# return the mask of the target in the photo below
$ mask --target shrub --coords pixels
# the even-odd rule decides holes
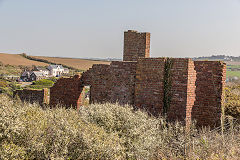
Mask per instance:
[[[0,80],[0,87],[7,87],[8,85],[6,81],[4,81]]]
[[[43,110],[41,107],[35,104],[23,104],[17,101],[10,100],[7,96],[0,95],[0,159],[102,159],[127,159],[132,160],[143,159],[238,159],[240,156],[240,132],[239,125],[225,125],[231,127],[222,134],[218,131],[222,128],[211,130],[204,128],[197,131],[192,125],[187,131],[181,123],[167,123],[165,119],[152,117],[145,113],[140,111],[134,111],[130,106],[120,106],[116,104],[96,104],[80,108],[79,112],[73,109],[56,108]]]
[[[27,89],[41,89],[51,87],[51,86],[35,85],[28,85],[24,87]]]
[[[49,80],[53,81],[54,83],[58,81],[56,80],[59,78],[53,77],[49,77]]]
[[[47,86],[51,86],[55,83],[54,82],[48,79],[40,79],[42,80],[34,81],[33,80],[33,85],[38,85]]]
[[[236,118],[240,119],[240,85],[234,85],[226,87],[225,92],[225,102],[226,100],[225,107],[225,111],[227,115],[230,115]]]
[[[116,133],[121,139],[121,145],[124,146],[124,150],[128,159],[149,159],[154,153],[161,142],[161,137],[159,131],[160,121],[153,117],[148,116],[146,113],[139,111],[134,111],[131,107],[127,106],[122,107],[122,106],[110,104],[98,104],[94,105],[91,105],[87,107],[82,107],[79,112],[84,121],[95,124],[100,127],[104,128],[108,133]]]
[[[113,133],[108,133],[94,124],[83,122],[76,111],[71,109],[67,110],[59,108],[50,110],[51,109],[43,110],[35,104],[23,104],[11,101],[5,96],[1,96],[0,107],[1,105],[0,112],[0,159],[123,159],[124,154],[118,136]]]

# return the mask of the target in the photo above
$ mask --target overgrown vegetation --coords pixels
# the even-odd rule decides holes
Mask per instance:
[[[97,104],[87,107],[83,107],[79,110],[58,108],[52,109],[43,109],[39,106],[35,104],[23,104],[17,101],[13,101],[6,96],[0,94],[0,159],[102,159],[142,159],[140,160],[149,159],[238,159],[240,156],[240,129],[232,124],[231,130],[226,131],[223,135],[216,129],[212,131],[205,129],[198,131],[193,127],[187,132],[183,126],[179,123],[166,123],[165,119],[151,117],[146,113],[139,111],[134,111],[130,106],[120,106],[116,104]]]
[[[17,89],[21,89],[21,86],[18,84],[16,82],[2,79],[0,79],[0,93],[4,93],[10,96],[14,95],[13,94],[13,90],[14,91]]]
[[[225,109],[225,113],[228,115],[230,115],[236,118],[240,119],[240,84],[230,83],[229,83],[226,88],[225,91],[225,106],[224,104]]]
[[[163,115],[166,115],[169,109],[171,101],[172,95],[171,96],[172,80],[172,75],[171,71],[173,64],[173,59],[171,58],[166,58],[164,69],[164,79],[163,86],[164,84],[163,88],[164,92],[163,103]]]
[[[50,88],[51,87],[55,84],[54,83],[52,80],[48,79],[40,79],[42,80],[34,81],[33,80],[32,85],[29,85],[24,88],[37,89]]]
[[[24,66],[19,66],[5,65],[1,62],[0,63],[0,79],[1,77],[4,78],[2,77],[10,75],[15,76],[19,76],[21,74],[23,67]]]

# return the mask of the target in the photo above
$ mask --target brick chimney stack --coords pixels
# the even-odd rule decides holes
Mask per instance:
[[[147,32],[141,33],[138,32],[133,30],[129,30],[124,32],[124,46],[123,61],[137,61],[137,59],[141,57],[146,58],[148,58],[150,55],[150,33]]]

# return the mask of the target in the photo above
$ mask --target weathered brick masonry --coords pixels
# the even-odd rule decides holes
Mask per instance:
[[[24,89],[22,90],[18,90],[14,91],[13,96],[13,97],[17,97],[18,96],[22,102],[27,101],[25,102],[35,103],[39,103],[41,105],[45,104],[46,102],[47,104],[47,100],[48,96],[47,98],[48,90],[46,89],[38,90]]]
[[[150,33],[139,33],[135,31],[129,31],[124,33],[124,52],[123,56],[124,61],[115,61],[108,65],[101,64],[92,66],[92,68],[82,74],[81,77],[77,76],[70,78],[60,79],[51,89],[50,104],[54,106],[59,103],[61,103],[67,106],[72,106],[77,108],[81,106],[84,85],[90,86],[90,103],[104,103],[109,102],[113,103],[128,104],[132,105],[137,108],[143,109],[155,116],[164,115],[171,121],[179,120],[189,124],[193,119],[197,120],[197,126],[209,126],[219,125],[221,117],[221,108],[223,101],[223,89],[225,85],[226,73],[226,66],[224,63],[215,61],[194,61],[188,58],[149,58]]]
[[[197,120],[197,124],[201,126],[212,124],[217,121],[219,123],[221,122],[217,120],[221,117],[221,108],[223,101],[224,98],[223,89],[225,85],[226,75],[226,66],[227,65],[222,62],[216,61],[196,61],[194,62],[195,66],[195,69],[197,73],[197,78],[195,83],[196,87],[196,99],[193,107],[192,114],[192,118]]]
[[[163,87],[165,58],[140,58],[137,64],[136,80],[135,93],[135,103],[136,107],[143,109],[156,116],[160,114],[162,112],[163,104],[163,98],[164,94]]]
[[[140,57],[146,58],[149,58],[150,54],[150,33],[140,33],[136,31],[130,30],[126,31],[128,32],[124,32],[124,51],[123,60],[126,61],[138,61],[136,60]]]
[[[69,107],[77,108],[81,106],[82,104],[82,99],[84,95],[84,89],[83,87],[79,87],[80,85],[80,79],[79,75],[76,75],[72,78],[62,78],[55,83],[53,87],[51,87],[50,92],[50,105],[53,107],[59,104],[67,106],[65,107],[67,108],[71,108]]]

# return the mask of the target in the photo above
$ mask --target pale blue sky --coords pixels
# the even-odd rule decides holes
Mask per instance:
[[[169,56],[174,57],[184,57],[205,56],[215,54],[223,54],[236,56],[240,56],[240,0],[0,0],[0,52],[11,53],[26,53],[32,55],[59,56],[65,57],[122,58],[123,42],[123,31],[130,29],[137,30],[142,32],[146,31],[151,33],[151,57]]]

